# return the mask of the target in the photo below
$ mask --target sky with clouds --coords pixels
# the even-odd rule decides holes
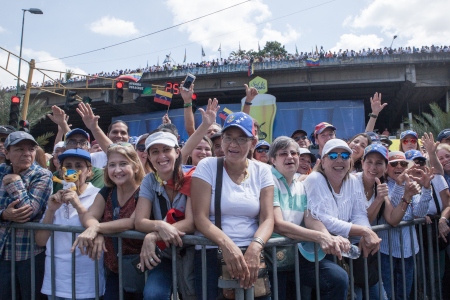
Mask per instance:
[[[143,67],[161,62],[169,52],[176,63],[181,63],[186,50],[187,62],[197,62],[201,60],[201,47],[205,48],[206,60],[216,59],[221,54],[217,51],[221,46],[223,58],[238,48],[256,50],[259,42],[262,48],[267,41],[280,41],[289,52],[311,51],[316,45],[327,50],[374,48],[389,46],[394,35],[399,36],[394,42],[394,46],[450,45],[450,23],[448,19],[450,0],[426,0],[323,0],[315,1],[293,0],[233,0],[223,1],[199,0],[184,1],[180,0],[154,1],[87,1],[23,0],[9,2],[0,11],[0,46],[14,53],[19,53],[22,18],[22,9],[39,8],[45,13],[37,16],[26,11],[23,47],[23,58],[28,60],[35,58],[38,67],[65,72],[68,68],[80,74],[93,74],[98,72]],[[0,88],[15,85],[15,78],[0,68]],[[6,67],[7,53],[0,49],[0,66]],[[17,74],[18,61],[10,59],[9,70]],[[97,49],[101,50],[74,57],[63,58]],[[28,67],[23,65],[22,78],[26,78]],[[59,73],[47,74],[58,79]],[[137,39],[127,43],[121,43],[131,39]],[[40,80],[36,74],[34,81]]]

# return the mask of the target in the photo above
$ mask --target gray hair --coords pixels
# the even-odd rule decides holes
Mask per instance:
[[[292,145],[296,146],[296,151],[300,153],[300,146],[291,138],[287,136],[280,136],[275,139],[272,143],[269,149],[269,154],[268,152],[269,157],[275,159],[277,151],[283,149],[285,149]]]

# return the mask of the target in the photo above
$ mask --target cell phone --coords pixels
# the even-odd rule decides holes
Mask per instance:
[[[195,81],[196,78],[197,77],[189,73],[187,73],[186,77],[182,86],[183,89],[187,91],[189,91],[190,88],[194,81]]]
[[[140,256],[138,256],[130,262],[132,263],[132,264],[138,274],[141,274],[148,270],[148,269],[144,263],[144,271],[141,271],[141,269]],[[155,246],[155,253],[160,260],[161,258],[161,251],[159,247],[157,246]]]

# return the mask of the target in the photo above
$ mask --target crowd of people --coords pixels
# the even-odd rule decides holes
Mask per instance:
[[[135,138],[129,136],[127,123],[119,120],[111,123],[105,135],[98,125],[98,118],[89,105],[80,102],[77,111],[86,128],[69,128],[65,111],[54,105],[50,117],[58,131],[52,154],[45,154],[31,135],[8,126],[0,126],[0,180],[0,299],[11,299],[13,285],[21,299],[30,299],[33,292],[40,298],[68,299],[75,295],[75,299],[95,299],[96,292],[106,300],[118,299],[121,292],[125,299],[171,299],[173,274],[179,277],[177,289],[183,299],[221,298],[234,299],[235,289],[217,287],[218,278],[236,281],[236,288],[254,288],[255,299],[271,299],[276,277],[279,299],[294,299],[296,285],[300,285],[303,299],[319,293],[321,299],[348,299],[350,281],[346,269],[335,262],[349,263],[349,253],[360,253],[353,257],[354,299],[365,299],[364,256],[369,264],[369,299],[410,299],[416,265],[414,255],[428,248],[420,248],[416,231],[406,227],[395,228],[401,222],[429,216],[440,215],[437,233],[444,244],[438,255],[450,255],[448,244],[450,209],[450,129],[443,129],[435,141],[432,134],[407,130],[401,133],[399,149],[389,149],[392,141],[373,132],[377,117],[385,107],[378,92],[370,99],[372,112],[365,131],[346,141],[336,138],[337,128],[325,121],[316,125],[312,134],[319,153],[310,153],[312,142],[304,129],[296,129],[271,141],[258,140],[259,123],[250,116],[252,102],[258,91],[245,85],[245,102],[242,111],[230,114],[222,126],[215,122],[219,108],[217,99],[209,100],[206,109],[199,109],[203,122],[195,129],[192,107],[193,84],[189,90],[181,90],[184,106],[185,127],[190,137],[181,148],[177,129],[166,115],[158,128]],[[45,224],[82,226],[86,229],[73,242],[71,233],[61,231],[15,229],[15,237],[7,225],[11,223],[39,222]],[[271,261],[271,252],[264,248],[270,237],[287,236],[303,243],[277,247],[277,261]],[[185,245],[182,239],[187,233],[208,238],[215,246],[206,245],[206,269],[202,269],[202,245]],[[127,230],[136,230],[145,234],[144,240],[109,237]],[[370,226],[387,223],[394,228],[390,231],[374,232]],[[172,270],[171,244],[177,246],[177,270]],[[443,279],[436,271],[433,279],[427,267],[428,286]],[[295,282],[295,267],[300,269],[301,281]],[[318,247],[317,259],[310,249],[315,242]],[[15,278],[11,277],[11,260],[15,260]],[[445,261],[436,258],[434,263],[444,269]],[[293,259],[298,248],[300,252],[298,267]],[[31,276],[34,280],[35,291],[31,291]],[[378,277],[378,262],[383,267]],[[321,287],[316,291],[316,277]],[[272,273],[276,263],[277,277]]]
[[[273,55],[269,54],[253,56],[246,54],[239,56],[233,56],[231,55],[227,58],[220,58],[194,63],[177,63],[169,58],[163,61],[160,66],[159,62],[156,65],[141,67],[135,69],[115,70],[110,72],[106,71],[102,71],[94,74],[88,74],[89,77],[79,75],[71,77],[67,80],[64,78],[54,80],[58,83],[65,83],[90,80],[88,81],[93,81],[97,77],[116,78],[122,75],[138,73],[148,73],[179,70],[185,70],[195,68],[206,68],[217,67],[225,65],[247,65],[252,58],[254,64],[284,61],[304,61],[310,58],[317,59],[329,59],[333,58],[338,59],[344,59],[354,57],[366,57],[371,56],[394,55],[421,53],[443,53],[450,52],[450,46],[433,46],[411,47],[401,47],[392,49],[388,47],[373,49],[369,48],[360,50],[339,49],[339,51],[325,51],[322,46],[318,49],[304,52],[287,53],[284,55]],[[37,82],[32,84],[33,87],[48,86],[55,85],[54,81],[47,80],[43,83]],[[16,90],[16,86],[3,87],[2,90],[8,92]],[[21,85],[21,90],[25,90],[25,85]]]

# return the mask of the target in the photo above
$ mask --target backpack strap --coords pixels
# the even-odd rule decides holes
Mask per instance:
[[[223,170],[224,161],[223,157],[221,157],[217,159],[217,173],[215,185],[215,224],[219,229],[223,229],[221,227],[221,194],[222,190]]]

